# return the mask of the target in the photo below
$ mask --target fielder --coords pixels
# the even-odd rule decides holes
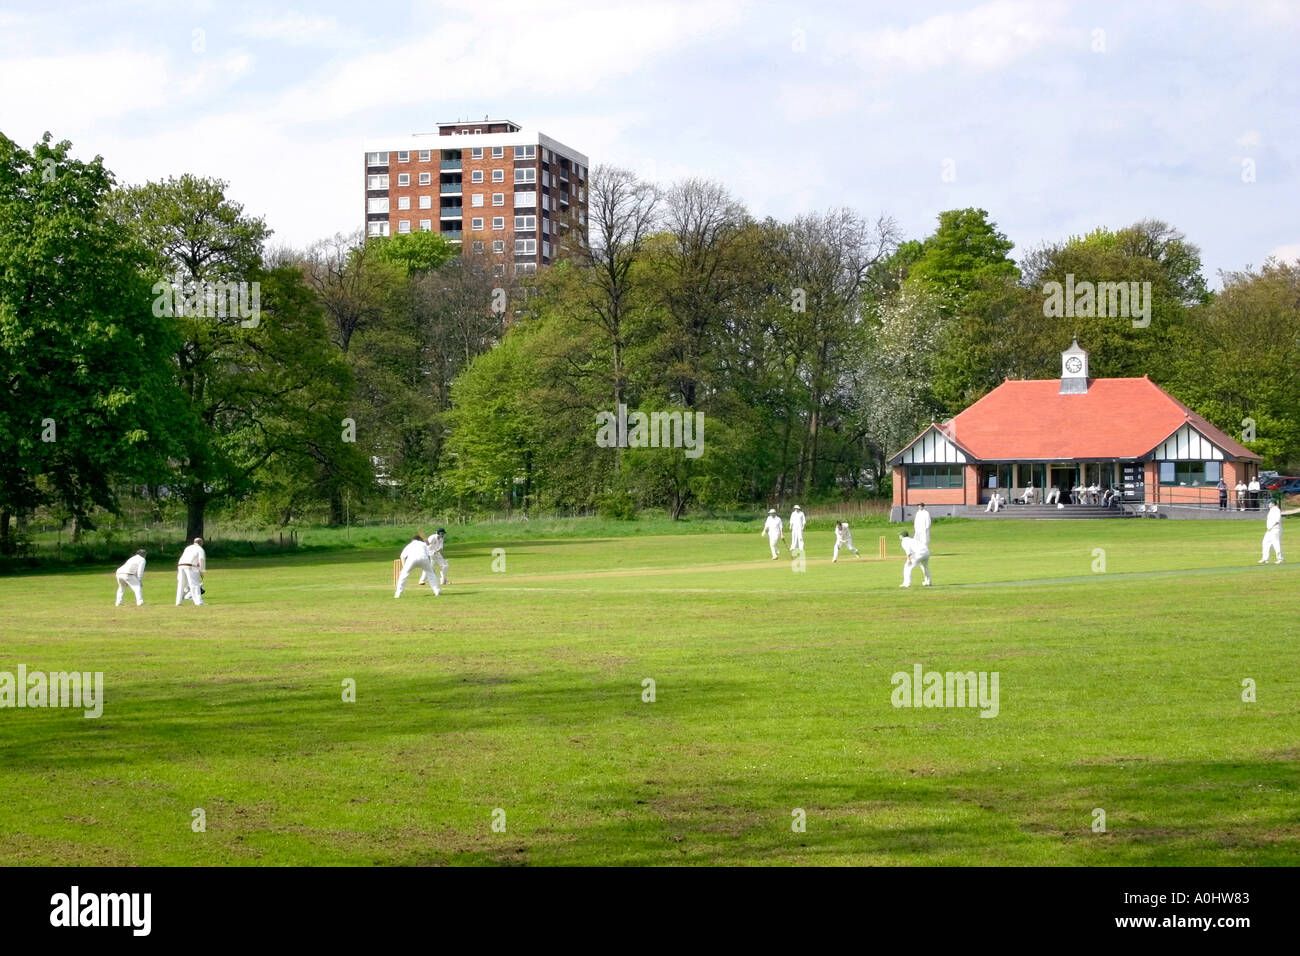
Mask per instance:
[[[435,572],[428,545],[418,532],[405,547],[399,555],[402,565],[395,592],[395,599],[400,598],[412,569],[419,568],[428,575],[428,584],[436,595],[440,595],[440,586],[432,579]]]
[[[930,514],[926,508],[925,503],[921,502],[914,518],[914,535],[919,545],[928,552],[930,543],[930,530],[932,522]]]
[[[427,543],[431,561],[438,571],[440,587],[445,587],[448,583],[446,571],[449,566],[449,562],[445,558],[442,553],[445,543],[445,528],[438,528],[434,536]],[[419,580],[418,585],[426,584],[426,572],[422,571]]]
[[[1259,563],[1264,564],[1268,562],[1270,551],[1276,554],[1275,564],[1280,564],[1284,561],[1282,548],[1281,533],[1281,511],[1277,502],[1273,501],[1270,506],[1266,518],[1266,530],[1262,543],[1262,557]]]
[[[900,532],[900,544],[907,557],[903,571],[903,581],[900,587],[910,588],[913,568],[919,565],[922,569],[924,577],[922,586],[931,586],[931,578],[928,565],[930,555],[928,545],[922,543],[916,538],[910,537],[904,532]]]
[[[124,595],[124,589],[128,587],[135,594],[137,607],[143,604],[142,589],[142,577],[146,562],[146,550],[140,549],[124,563],[116,572],[117,591],[115,605],[121,606]]]
[[[860,557],[860,552],[854,547],[848,521],[836,521],[835,526],[835,542],[832,560],[834,564],[838,560],[839,551],[843,548]]]
[[[804,542],[803,533],[808,520],[797,503],[793,509],[790,520],[790,527],[791,535],[790,546],[791,552],[802,552],[804,548]]]
[[[178,564],[176,606],[180,606],[188,596],[196,606],[203,606],[201,576],[206,570],[206,559],[202,538],[195,538],[191,544],[184,549]]]
[[[770,509],[764,526],[760,533],[768,537],[771,553],[771,557],[774,561],[779,557],[778,542],[782,537],[783,529],[782,520],[774,509]]]

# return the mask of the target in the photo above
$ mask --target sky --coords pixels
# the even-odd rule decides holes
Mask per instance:
[[[794,4],[712,0],[586,0],[327,3],[159,2],[0,2],[0,132],[27,147],[48,130],[84,160],[100,154],[123,185],[191,172],[228,181],[228,195],[275,230],[270,244],[300,247],[363,223],[363,142],[435,129],[436,122],[491,115],[545,133],[601,162],[625,167],[664,185],[692,175],[719,181],[757,217],[785,218],[842,206],[894,218],[909,239],[932,233],[939,211],[972,206],[985,209],[1021,254],[1040,244],[1151,218],[1166,220],[1201,248],[1206,278],[1300,252],[1300,0],[1157,0],[1141,3],[1056,0]]]

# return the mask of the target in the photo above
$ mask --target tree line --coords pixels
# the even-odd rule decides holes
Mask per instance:
[[[1008,378],[1054,378],[1060,351],[1077,335],[1099,376],[1147,375],[1285,472],[1300,468],[1300,265],[1273,262],[1222,275],[1222,292],[1208,291],[1198,248],[1168,223],[1149,220],[1044,244],[1012,259],[1013,244],[982,209],[944,210],[930,236],[908,240],[891,218],[838,209],[781,220],[756,218],[719,183],[694,178],[664,187],[609,165],[591,170],[586,241],[570,241],[554,266],[517,277],[508,258],[467,253],[434,232],[376,238],[339,234],[302,249],[273,247],[268,226],[228,197],[222,181],[186,175],[136,186],[120,186],[99,157],[84,163],[48,134],[29,151],[0,135],[0,448],[0,552],[13,552],[18,527],[39,510],[84,529],[131,497],[157,519],[184,513],[188,537],[201,535],[209,514],[238,512],[281,526],[307,521],[342,522],[346,513],[389,504],[448,514],[561,509],[624,516],[649,506],[671,513],[889,493],[887,458],[928,422],[953,415]],[[702,423],[700,454],[638,442],[597,442],[597,421],[621,410],[687,416]],[[1078,282],[1147,289],[1143,322],[1081,300],[1066,311],[1045,305],[1050,284]]]

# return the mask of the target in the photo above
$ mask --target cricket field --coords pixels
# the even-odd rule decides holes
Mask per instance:
[[[674,864],[737,865],[1297,865],[1300,853],[1300,565],[1257,566],[1263,522],[1133,521],[937,521],[933,530],[933,587],[902,590],[897,525],[854,525],[862,557],[830,562],[830,521],[813,521],[805,565],[770,560],[756,523],[744,533],[530,539],[449,534],[450,585],[439,598],[414,584],[395,602],[390,564],[407,535],[393,528],[391,548],[209,561],[207,607],[174,607],[175,556],[150,554],[143,607],[115,607],[112,567],[0,578],[0,672],[103,672],[102,715],[46,707],[0,708],[0,865],[467,865]],[[900,706],[895,676],[923,672],[997,674],[997,707]],[[875,560],[879,535],[888,535],[889,559]]]

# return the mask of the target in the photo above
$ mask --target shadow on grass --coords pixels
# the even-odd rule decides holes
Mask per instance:
[[[103,716],[85,720],[80,709],[9,709],[0,728],[0,770],[37,771],[111,766],[120,762],[311,753],[369,741],[383,749],[391,739],[411,736],[476,733],[506,736],[550,727],[563,734],[607,726],[639,702],[640,686],[625,680],[593,683],[588,672],[532,674],[491,674],[481,670],[398,679],[343,665],[334,673],[286,683],[284,678],[169,681],[163,684],[130,684],[106,687]],[[716,681],[692,694],[692,708],[697,715],[740,704],[748,687]],[[342,702],[342,680],[355,678],[357,703]]]

